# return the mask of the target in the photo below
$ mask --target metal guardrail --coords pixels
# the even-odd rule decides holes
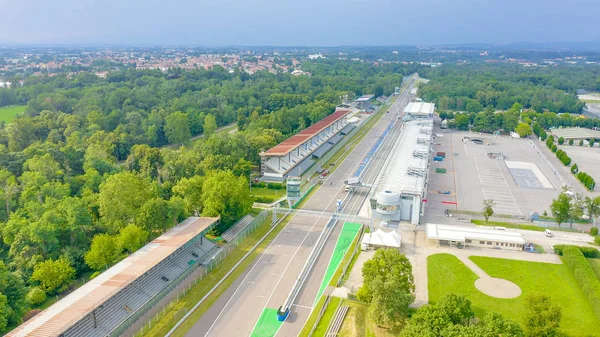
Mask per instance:
[[[290,308],[293,302],[300,291],[306,279],[310,273],[326,242],[334,227],[334,224],[338,221],[334,215],[327,223],[324,230],[321,233],[314,248],[311,252],[309,258],[304,265],[300,274],[293,286],[291,291],[281,307],[281,312],[287,312]]]

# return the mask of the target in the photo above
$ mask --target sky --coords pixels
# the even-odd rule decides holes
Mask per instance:
[[[597,22],[600,11],[600,1],[593,0],[344,0],[94,0],[0,0],[0,44],[119,44],[221,46],[263,46],[426,45],[472,43],[504,44],[533,41],[538,43],[600,41],[600,29]]]

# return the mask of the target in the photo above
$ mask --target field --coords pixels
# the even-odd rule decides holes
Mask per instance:
[[[4,107],[0,107],[0,121],[9,122],[13,120],[17,115],[25,111],[26,106],[6,106]]]
[[[455,256],[448,254],[436,254],[428,257],[429,301],[434,302],[449,292],[464,295],[470,299],[477,316],[481,317],[488,312],[497,312],[508,318],[521,322],[526,305],[525,299],[527,294],[538,292],[551,296],[553,300],[561,306],[563,316],[560,328],[571,336],[583,336],[595,334],[598,322],[592,311],[591,307],[567,266],[562,265],[473,256],[469,258],[491,276],[506,279],[521,287],[522,295],[513,299],[501,299],[488,296],[478,291],[473,284],[478,277]]]

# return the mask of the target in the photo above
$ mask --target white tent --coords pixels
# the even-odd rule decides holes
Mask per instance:
[[[372,233],[366,233],[363,237],[361,244],[361,248],[365,251],[368,247],[379,248],[383,247],[390,248],[399,248],[401,245],[401,234],[394,230],[386,232],[381,229],[377,229]]]

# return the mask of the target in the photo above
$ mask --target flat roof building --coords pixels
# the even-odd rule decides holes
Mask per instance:
[[[415,118],[433,118],[435,107],[435,103],[415,102],[410,102],[404,110],[405,116],[406,119]]]
[[[418,225],[420,218],[430,159],[430,150],[432,137],[433,119],[417,119],[403,122],[401,133],[387,159],[375,184],[375,194],[371,201],[373,216],[388,221],[408,221],[412,224]]]
[[[466,246],[492,248],[498,249],[515,250],[519,251],[524,249],[526,242],[522,234],[499,227],[499,229],[487,229],[475,227],[471,227],[451,225],[434,224],[428,223],[426,227],[427,245],[449,245],[453,246],[459,244]]]
[[[560,128],[551,129],[551,133],[557,138],[563,137],[566,140],[575,139],[573,140],[588,139],[600,139],[600,131],[584,128],[569,127],[569,128]]]
[[[216,246],[202,236],[218,222],[219,218],[190,217],[110,268],[5,335],[10,337],[89,336],[105,336],[112,332],[165,288],[178,277],[184,274],[187,269],[196,267],[202,258],[215,250]]]

